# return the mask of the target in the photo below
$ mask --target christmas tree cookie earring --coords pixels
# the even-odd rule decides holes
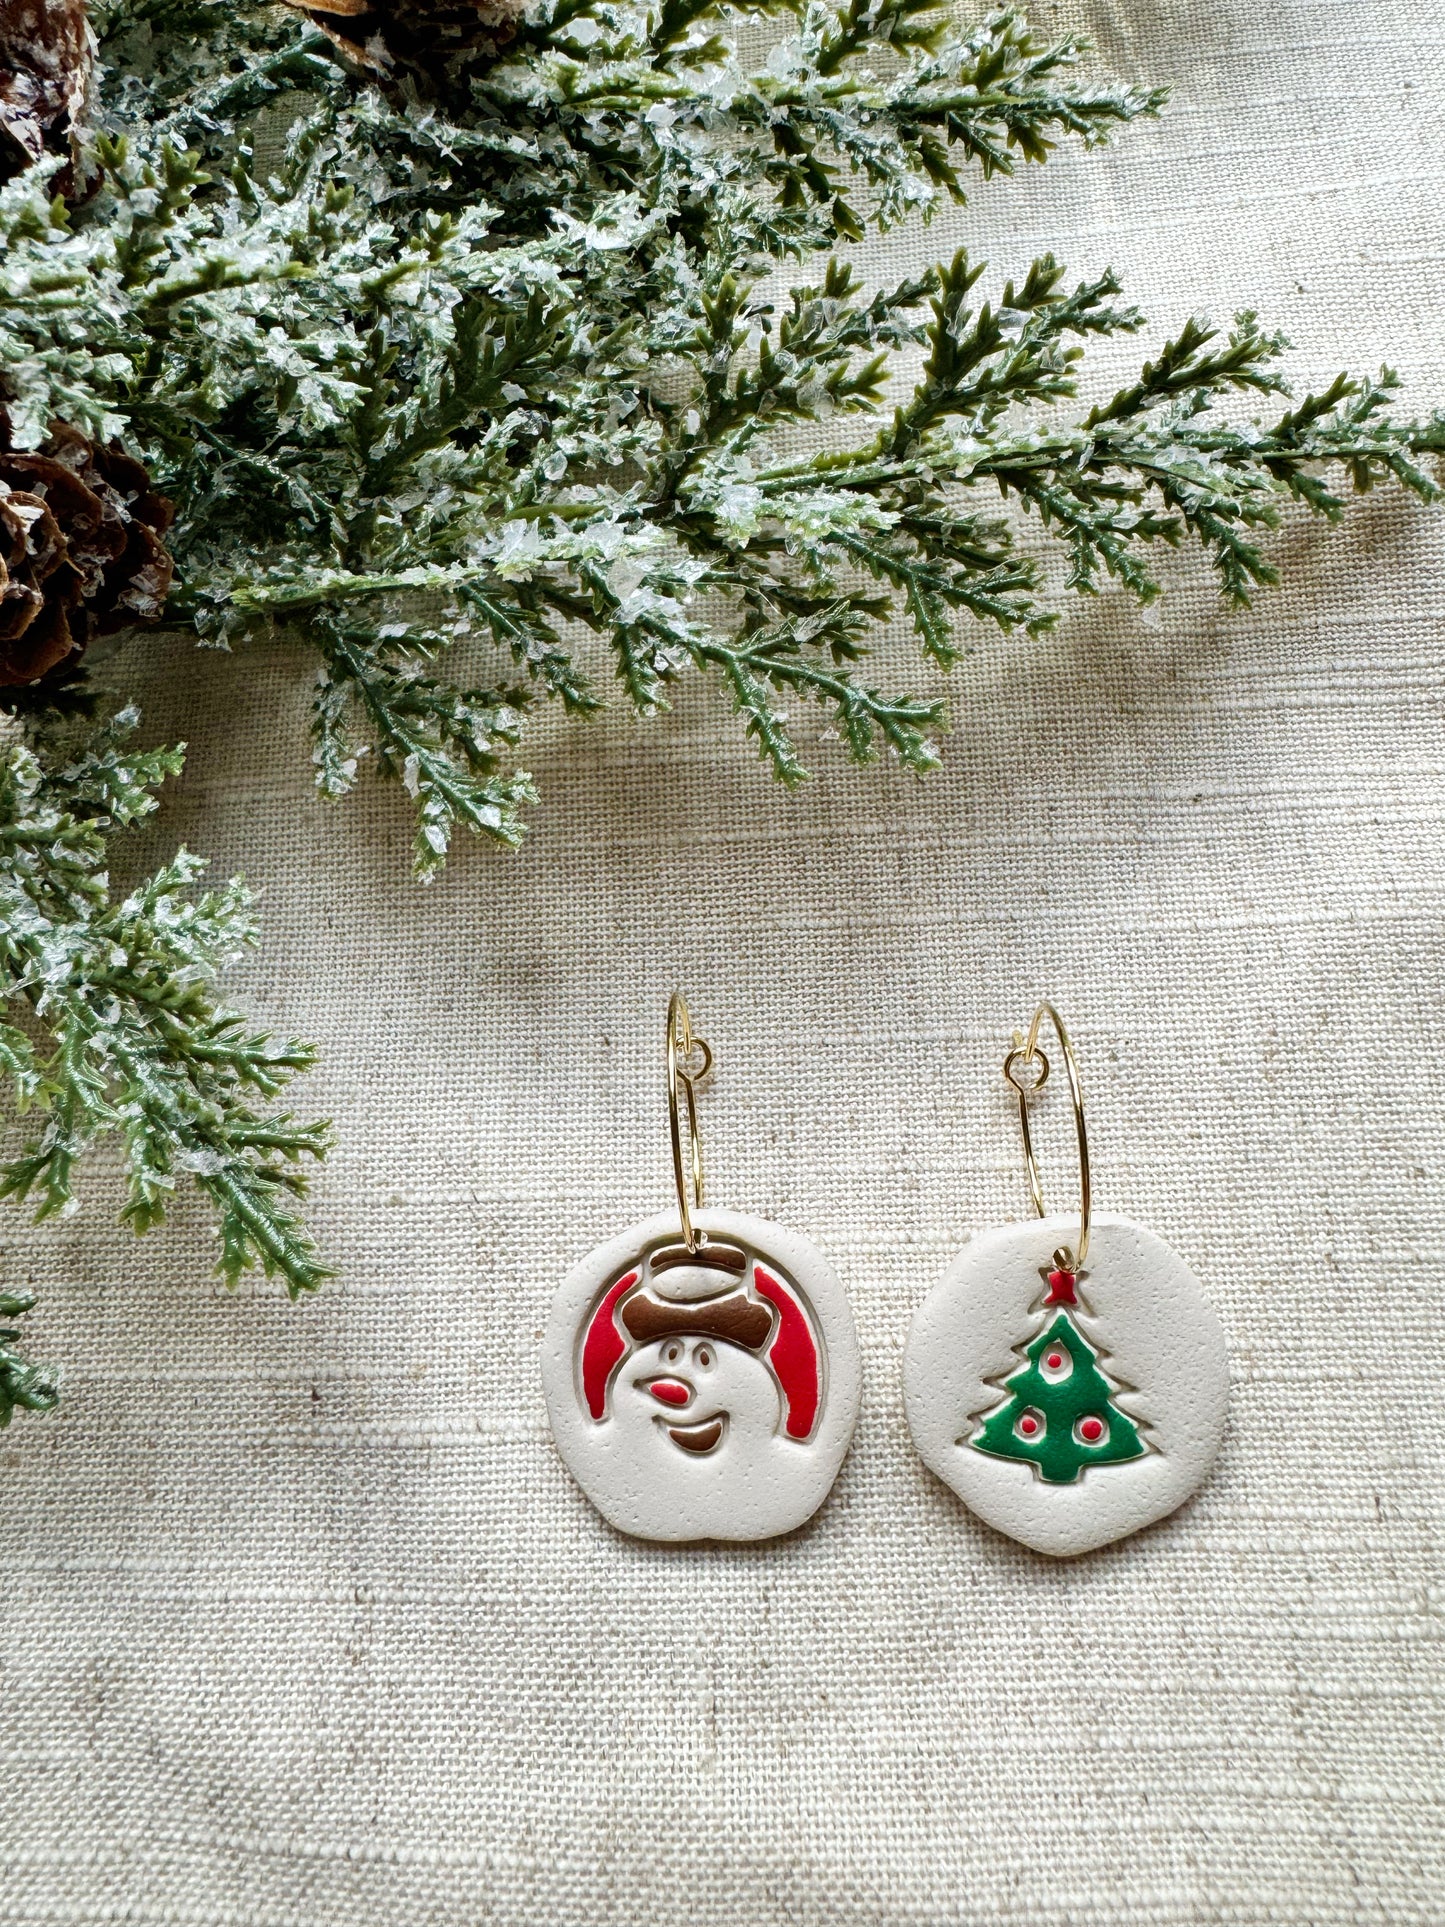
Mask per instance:
[[[848,1447],[860,1402],[860,1364],[852,1317],[840,1281],[816,1247],[796,1234],[742,1213],[703,1209],[703,1172],[695,1093],[713,1065],[709,1047],[693,1034],[686,1002],[674,994],[666,1018],[666,1075],[677,1207],[615,1236],[577,1264],[557,1293],[545,1339],[542,1380],[553,1434],[565,1464],[588,1498],[615,1527],[637,1537],[661,1541],[760,1540],[786,1532],[807,1521],[828,1494]],[[680,1096],[687,1112],[688,1156],[684,1157]]]
[[[1227,1399],[1227,1360],[1221,1325],[1184,1262],[1152,1232],[1118,1215],[1092,1215],[1089,1157],[1079,1070],[1065,1027],[1047,1002],[1036,1012],[1025,1041],[1016,1033],[1003,1072],[1017,1096],[1023,1147],[1037,1222],[1002,1227],[978,1237],[957,1257],[916,1314],[904,1354],[903,1387],[908,1422],[921,1457],[977,1514],[999,1530],[1044,1553],[1069,1557],[1123,1537],[1171,1513],[1205,1481],[1221,1442]],[[1073,1103],[1081,1178],[1079,1218],[1047,1217],[1030,1128],[1029,1105],[1049,1081],[1050,1065],[1037,1040],[1045,1017],[1055,1026]]]

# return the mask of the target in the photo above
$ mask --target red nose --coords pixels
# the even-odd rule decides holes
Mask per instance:
[[[666,1404],[677,1406],[682,1406],[689,1402],[692,1396],[691,1388],[676,1380],[663,1378],[652,1382],[648,1389],[654,1398]]]

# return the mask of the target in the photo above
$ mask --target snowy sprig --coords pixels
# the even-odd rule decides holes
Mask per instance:
[[[864,668],[876,623],[901,607],[928,661],[949,668],[975,624],[1037,632],[1057,618],[1008,511],[1020,503],[1065,550],[1069,587],[1088,594],[1108,575],[1145,600],[1158,592],[1148,549],[1196,539],[1235,602],[1274,577],[1262,540],[1289,495],[1333,516],[1330,465],[1358,489],[1389,474],[1426,497],[1444,429],[1388,417],[1389,374],[1371,387],[1341,381],[1271,425],[1219,412],[1229,396],[1282,394],[1281,341],[1244,315],[1226,337],[1191,321],[1108,406],[1071,419],[1084,345],[1143,325],[1109,274],[1073,286],[1047,257],[989,302],[968,257],[884,290],[863,286],[845,258],[855,238],[962,197],[967,169],[1004,175],[1069,137],[1091,144],[1162,105],[1163,92],[1082,83],[1077,40],[1042,41],[1008,8],[966,32],[925,0],[754,7],[786,24],[761,65],[742,62],[732,10],[708,0],[545,0],[501,59],[454,59],[426,76],[362,77],[294,10],[205,0],[111,0],[103,12],[99,192],[75,213],[47,201],[40,168],[0,199],[11,237],[1,318],[19,436],[38,440],[51,413],[127,432],[178,499],[176,612],[216,642],[279,625],[319,653],[313,753],[322,792],[343,795],[368,758],[416,798],[418,872],[433,875],[458,824],[511,844],[534,792],[520,760],[526,717],[544,699],[584,714],[603,699],[584,668],[583,632],[603,638],[625,698],[646,715],[690,672],[718,678],[774,775],[791,785],[804,774],[786,707],[819,704],[855,761],[887,753],[920,772],[937,762],[942,705]],[[821,258],[781,302],[768,289],[779,263]],[[794,430],[822,422],[831,445],[790,459]],[[895,401],[904,356],[925,352],[914,391]]]
[[[31,1293],[2,1293],[0,1297],[0,1320],[6,1321],[0,1328],[0,1430],[8,1426],[16,1410],[42,1412],[52,1409],[59,1397],[55,1375],[47,1367],[31,1362],[19,1348],[22,1336],[21,1329],[7,1322],[32,1310],[36,1301]]]
[[[315,1287],[326,1274],[293,1209],[306,1186],[300,1162],[324,1154],[329,1130],[266,1107],[313,1058],[312,1047],[250,1031],[215,998],[218,974],[257,940],[242,880],[196,893],[205,863],[184,850],[117,902],[107,869],[109,839],[152,811],[158,786],[182,767],[180,749],[139,752],[125,746],[137,716],[125,710],[67,760],[44,763],[28,748],[13,744],[0,763],[0,984],[19,1022],[0,1025],[0,1060],[18,1112],[39,1118],[39,1133],[0,1170],[0,1196],[35,1199],[41,1219],[73,1210],[75,1163],[102,1131],[119,1132],[127,1157],[127,1200],[121,1217],[140,1233],[161,1222],[178,1182],[189,1180],[207,1194],[219,1213],[219,1271],[232,1284],[251,1265],[281,1276],[292,1296]]]

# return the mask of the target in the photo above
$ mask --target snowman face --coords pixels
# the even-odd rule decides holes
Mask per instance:
[[[695,1459],[728,1452],[730,1441],[765,1439],[779,1432],[782,1403],[775,1377],[760,1357],[723,1340],[675,1335],[652,1342],[632,1354],[623,1369],[623,1383],[614,1395],[614,1415],[621,1430],[636,1438],[648,1427],[669,1450]]]
[[[837,1473],[856,1417],[860,1385],[856,1341],[841,1284],[814,1246],[781,1228],[738,1214],[709,1211],[696,1219],[700,1244],[681,1254],[675,1215],[653,1218],[599,1247],[578,1265],[557,1294],[543,1352],[543,1380],[553,1432],[566,1466],[611,1525],[638,1537],[665,1541],[754,1540],[793,1530],[818,1509]]]

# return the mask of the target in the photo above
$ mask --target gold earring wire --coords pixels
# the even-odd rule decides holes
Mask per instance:
[[[711,1073],[713,1059],[709,1045],[693,1033],[688,1006],[680,992],[674,992],[669,1001],[665,1049],[670,1132],[678,1207],[684,1243],[690,1253],[697,1250],[699,1239],[692,1222],[692,1208],[703,1208],[704,1178],[702,1152],[697,1118],[696,1087]],[[683,1153],[679,1103],[679,1084],[686,1097],[690,1153],[691,1201]],[[695,1053],[701,1056],[700,1068],[691,1068]]]
[[[1080,1072],[1066,1027],[1054,1006],[1045,1000],[1036,1009],[1025,1040],[1015,1031],[1012,1048],[1004,1061],[1003,1076],[1017,1094],[1021,1136],[1034,1210],[1039,1217],[1046,1216],[1041,1180],[1030,1128],[1029,1101],[1046,1087],[1050,1071],[1049,1059],[1037,1044],[1044,1018],[1051,1021],[1062,1052],[1073,1106],[1080,1172],[1080,1229],[1076,1251],[1063,1246],[1053,1255],[1057,1269],[1077,1273],[1083,1269],[1089,1243],[1091,1216],[1091,1178]],[[1014,1068],[1022,1062],[1037,1067],[1037,1075],[1031,1084],[1020,1083]]]

